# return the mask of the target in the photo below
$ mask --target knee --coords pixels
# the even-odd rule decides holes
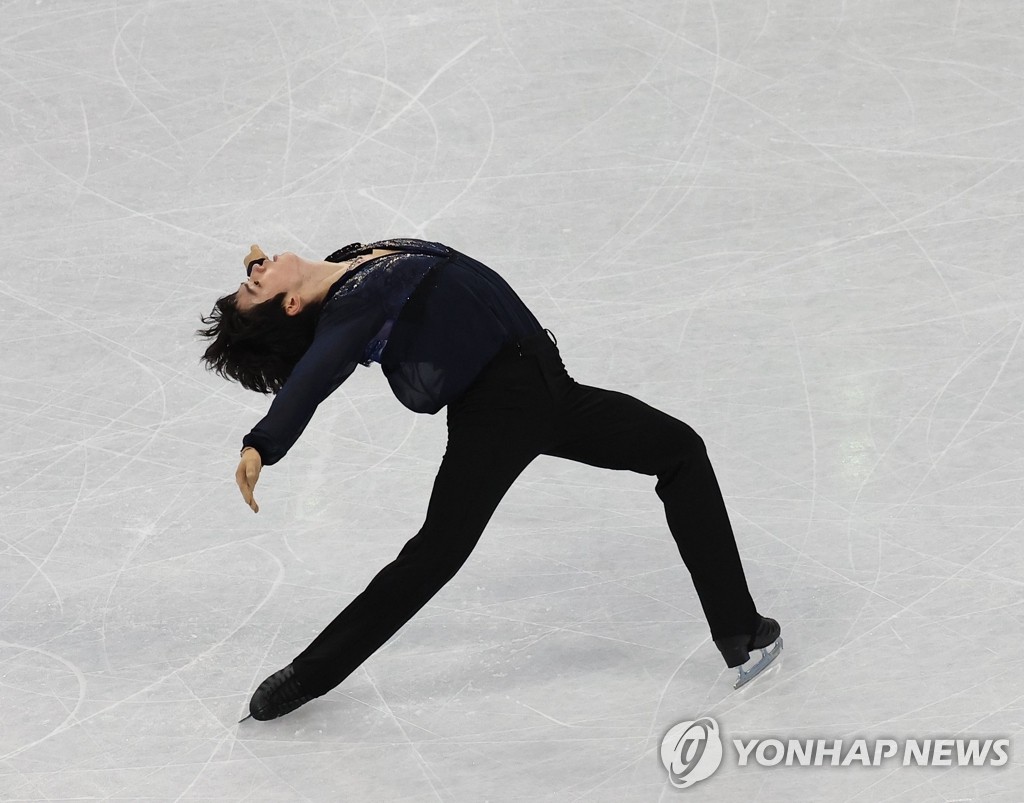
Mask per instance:
[[[659,481],[659,486],[669,483],[679,475],[686,475],[695,469],[699,471],[701,467],[708,463],[707,447],[704,440],[697,432],[687,425],[680,422],[680,425],[673,434],[670,447],[666,452],[666,459],[662,469],[657,474]]]
[[[702,460],[707,458],[707,448],[704,440],[691,426],[681,422],[676,435],[675,452],[680,461],[689,462],[695,458]]]
[[[409,541],[401,551],[396,561],[402,571],[408,590],[416,594],[425,593],[431,595],[455,576],[471,554],[472,545],[445,543],[439,543],[437,539],[424,538],[422,532]]]

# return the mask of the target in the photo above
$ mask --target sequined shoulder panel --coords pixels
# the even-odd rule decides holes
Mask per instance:
[[[379,277],[384,284],[389,285],[402,281],[401,277],[395,277],[397,264],[411,257],[425,256],[444,257],[450,255],[450,249],[443,244],[407,238],[398,238],[376,242],[366,245],[359,243],[351,244],[331,255],[327,261],[344,261],[379,249],[397,251],[397,253],[387,254],[368,260],[342,276],[328,289],[325,310],[334,299],[352,294],[357,291],[372,277]],[[345,254],[344,259],[335,259],[340,254]]]

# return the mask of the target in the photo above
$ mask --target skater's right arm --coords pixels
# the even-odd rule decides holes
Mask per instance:
[[[322,319],[313,342],[297,364],[274,400],[267,414],[243,439],[243,446],[252,447],[258,452],[262,465],[273,465],[284,456],[303,432],[319,404],[347,379],[357,366],[369,340],[383,323],[384,312],[379,307],[356,293],[343,299],[336,299]]]

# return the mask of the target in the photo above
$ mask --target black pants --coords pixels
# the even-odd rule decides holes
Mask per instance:
[[[691,575],[714,639],[754,632],[758,617],[746,583],[725,505],[702,440],[689,426],[625,394],[581,385],[568,376],[555,346],[544,331],[502,351],[462,397],[448,406],[448,445],[435,480],[423,526],[401,551],[294,661],[295,673],[309,692],[317,697],[339,684],[416,613],[451,579],[466,561],[504,494],[534,458],[543,453],[609,469],[626,469],[657,477],[656,492],[664,504],[668,526]]]

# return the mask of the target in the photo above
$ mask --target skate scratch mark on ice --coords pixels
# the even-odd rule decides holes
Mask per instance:
[[[134,102],[138,104],[155,123],[163,130],[180,150],[182,143],[174,134],[160,119],[129,84],[122,73],[118,64],[118,46],[122,45],[127,53],[132,55],[124,38],[124,31],[131,25],[145,12],[141,10],[129,18],[118,30],[114,40],[111,52],[110,63],[123,87]],[[141,65],[141,60],[136,58],[135,61],[140,70],[144,70]],[[157,83],[160,83],[150,73],[150,77]],[[162,90],[169,93],[167,89],[161,85]]]
[[[0,756],[0,761],[6,761],[44,742],[78,723],[76,717],[84,701],[87,682],[84,674],[78,667],[57,654],[37,647],[8,642],[0,640],[0,647],[37,653],[52,659],[64,665],[75,676],[79,685],[77,701],[73,709],[66,717],[63,722],[46,735]]]
[[[756,104],[751,100],[736,94],[724,86],[717,86],[721,91],[743,104],[748,106],[789,133],[799,141],[818,153],[838,168],[842,173],[851,179],[883,210],[893,219],[894,223],[889,226],[857,238],[853,241],[897,231],[904,233],[914,244],[933,270],[953,305],[956,315],[965,331],[964,316],[957,299],[947,281],[928,251],[907,224],[913,217],[902,220],[888,204],[848,167],[806,136]],[[703,81],[708,80],[695,75],[695,79]],[[1005,169],[1004,165],[995,172]],[[825,250],[832,250],[833,246]]]
[[[801,556],[806,556],[807,552],[806,545],[811,536],[811,532],[814,525],[818,493],[818,469],[816,437],[816,427],[806,371],[800,344],[800,337],[797,332],[795,324],[792,320],[790,326],[793,339],[795,356],[800,371],[801,383],[807,410],[808,424],[808,432],[810,441],[812,482],[811,487],[811,497],[805,532],[797,550]],[[783,582],[783,589],[788,588],[796,570],[796,564],[793,563]]]
[[[13,593],[4,605],[0,607],[0,614],[6,613],[7,608],[14,603],[37,576],[42,578],[52,591],[58,603],[60,612],[63,613],[63,607],[62,596],[51,578],[44,569],[45,564],[51,557],[66,530],[67,520],[56,541],[42,561],[38,562],[32,557],[24,552],[14,543],[4,540],[0,542],[6,545],[7,550],[15,553],[21,557],[33,567],[34,571],[18,590]],[[45,531],[42,527],[28,534],[33,536]],[[29,536],[25,536],[22,540],[27,540]]]
[[[897,85],[907,101],[910,114],[910,123],[904,125],[917,126],[917,116],[916,105],[913,97],[892,66],[885,63],[877,58],[856,41],[847,45],[844,55],[854,61],[871,66],[877,67],[888,74],[892,81]],[[859,57],[850,52],[848,48],[852,46],[859,50],[863,57]]]
[[[715,272],[712,279],[704,283],[703,289],[697,299],[688,304],[688,309],[676,345],[677,349],[681,349],[686,341],[690,324],[697,310],[704,310],[710,307],[708,300],[716,290],[728,280],[733,274],[738,272],[759,256],[755,255],[749,260],[741,261],[723,269]]]
[[[45,571],[45,567],[61,544],[67,532],[69,524],[77,511],[84,497],[83,491],[88,473],[88,453],[87,449],[81,465],[78,489],[74,500],[71,505],[71,509],[55,518],[63,518],[63,523],[57,536],[44,558],[38,563],[30,559],[18,550],[34,567],[34,572],[0,609],[0,614],[4,613],[37,576],[41,576],[53,592],[57,600],[60,612],[63,613],[63,603],[62,596],[50,577]],[[44,470],[51,469],[55,463],[50,463]]]
[[[256,607],[238,623],[236,627],[217,642],[206,649],[181,666],[163,675],[139,690],[88,715],[72,722],[70,717],[60,726],[46,736],[1,757],[0,761],[13,757],[63,732],[101,716],[155,689],[172,677],[176,677],[188,670],[220,648],[246,626],[274,595],[279,587],[284,571],[283,566],[277,557],[264,548],[256,544],[247,544],[252,548],[264,553],[269,559],[277,565],[278,573],[266,594]]]
[[[433,124],[435,120],[420,99],[439,78],[465,56],[482,42],[486,41],[486,37],[480,37],[465,48],[440,67],[428,81],[414,94],[382,77],[355,70],[345,70],[346,74],[380,81],[404,95],[408,98],[408,102],[387,120],[377,127],[360,137],[358,141],[304,176],[293,180],[278,189],[282,192],[289,191],[304,183],[309,184],[317,178],[328,173],[335,166],[345,161],[366,142],[375,138],[389,129],[412,108],[418,106]]]
[[[338,60],[328,61],[326,67],[313,73],[307,78],[297,84],[292,85],[292,71],[288,71],[288,82],[273,90],[254,112],[235,118],[242,121],[201,166],[193,171],[194,178],[203,175],[206,169],[234,138],[238,137],[249,124],[263,113],[270,104],[281,99],[281,91],[287,87],[289,92],[293,93],[338,68]],[[323,47],[305,51],[299,60],[287,62],[289,67],[308,64],[315,65],[325,64],[324,54],[338,52],[338,43],[348,31],[339,31],[338,39]],[[361,6],[374,21],[374,28],[379,31],[383,29],[378,16],[371,7],[364,2]],[[316,115],[316,119],[340,130],[348,129],[321,115]],[[378,49],[384,56],[386,74],[387,68],[387,42],[380,37]],[[328,9],[334,18],[336,28],[340,28],[337,11],[334,5],[329,5]],[[386,81],[380,81],[381,87],[376,109],[380,109]],[[349,51],[353,51],[365,41],[361,40],[347,45]],[[363,130],[365,134],[371,123],[373,115],[368,115]],[[292,186],[311,174],[307,174],[284,186]],[[281,41],[275,29],[274,34],[281,48]],[[365,141],[370,137],[366,136],[361,141]],[[265,200],[270,194],[261,197]],[[305,112],[308,116],[311,110]]]
[[[788,490],[793,485],[811,494],[813,490],[806,482],[783,473],[777,465],[768,464],[758,460],[748,453],[739,451],[728,444],[711,437],[704,437],[705,441],[713,445],[715,449],[730,453],[739,460],[747,462],[759,469],[761,473],[761,477],[765,479],[772,475],[781,483],[777,486],[769,486],[765,481],[763,493],[776,488]],[[767,409],[782,412],[788,411],[789,407],[765,407],[757,409]],[[742,516],[742,512],[729,510],[730,515]],[[728,396],[724,395],[720,398],[724,400]],[[758,417],[762,416],[758,413],[754,413]],[[717,398],[712,395],[707,398]],[[769,389],[767,385],[764,389]]]
[[[183,485],[161,514],[156,517],[154,522],[138,526],[138,538],[125,555],[120,565],[114,574],[111,582],[102,608],[103,612],[101,619],[100,632],[100,641],[102,648],[104,664],[107,671],[112,673],[113,669],[110,664],[107,646],[107,624],[110,611],[110,601],[133,557],[139,550],[156,532],[156,523],[174,507],[178,501],[187,490],[187,486]]]
[[[496,124],[490,107],[478,89],[473,86],[472,91],[479,100],[482,107],[486,113],[489,125],[489,138],[486,152],[479,158],[476,170],[466,183],[462,190],[440,207],[428,218],[421,223],[418,230],[421,234],[426,231],[430,224],[438,218],[473,188],[479,179],[480,175],[491,156],[495,144]]]
[[[902,722],[911,721],[909,717],[928,711],[933,712],[945,702],[974,691],[991,687],[993,682],[993,677],[985,677],[977,682],[960,688],[955,692],[938,699],[930,699],[921,705],[911,709],[900,711],[898,717],[894,717],[878,720],[871,723],[862,725],[858,722],[858,731],[863,728],[880,729],[885,726],[898,725]],[[978,723],[994,716],[1006,707],[995,711],[985,711],[983,715],[973,723],[957,728],[958,733],[970,733]],[[1008,708],[1023,698],[1019,696],[1006,704]]]
[[[80,492],[72,510],[67,516],[72,516],[83,500],[96,501],[105,498],[100,492],[127,471],[141,456],[147,447],[155,441],[167,419],[167,408],[165,387],[151,367],[145,363],[146,356],[125,345],[42,307],[32,299],[20,295],[0,281],[0,291],[27,308],[34,308],[46,317],[65,323],[70,330],[79,332],[107,347],[110,353],[126,357],[154,379],[156,390],[140,399],[117,418],[109,417],[106,425],[92,434],[89,440],[76,444],[70,448],[63,446],[51,450],[55,455],[55,462],[62,459],[80,449],[84,449],[87,457],[90,450],[123,457],[123,453],[100,446],[95,442],[112,429],[113,425],[149,401],[153,393],[159,392],[161,397],[161,408],[160,425],[150,428],[135,428],[142,432],[149,430],[150,437],[147,443],[137,446],[137,452],[128,463],[120,466],[117,472],[110,474],[86,496]],[[194,385],[194,381],[173,368],[168,371]],[[3,494],[11,493],[35,477],[27,476],[16,486]],[[57,406],[56,397],[52,396],[43,408]],[[51,465],[40,469],[35,476],[52,469]],[[66,518],[62,534],[70,523],[70,518]],[[122,494],[123,487],[116,495]],[[158,462],[146,460],[154,464]]]
[[[222,140],[216,149],[212,151],[206,160],[196,168],[191,170],[192,175],[187,186],[193,186],[196,180],[203,176],[209,166],[246,128],[254,120],[258,117],[272,104],[280,100],[282,91],[294,92],[317,80],[337,67],[337,61],[332,61],[296,85],[291,86],[291,71],[288,72],[287,80],[268,93],[266,100],[255,108],[233,118],[236,124],[232,132]],[[295,64],[301,64],[307,62],[318,63],[318,57],[326,51],[336,51],[336,44],[332,44],[307,53]],[[317,114],[316,119],[337,128],[341,127]],[[191,209],[201,209],[204,207],[198,206]],[[264,194],[263,200],[271,194]]]
[[[179,803],[195,785],[213,762],[220,748],[224,746],[233,735],[226,730],[217,743],[213,746],[207,759],[196,771],[194,776],[181,792],[174,800],[174,803]],[[164,768],[168,768],[172,765],[168,764]],[[184,769],[179,767],[179,772]]]
[[[832,143],[818,142],[819,147],[855,152],[881,155],[965,162],[981,162],[1006,166],[1024,164],[1024,158],[1013,156],[977,155],[883,147],[845,143]],[[922,218],[957,199],[997,175],[1002,169],[987,174],[954,195],[945,197],[939,202],[909,217],[903,218],[905,224]],[[945,227],[959,227],[966,223],[977,222],[990,222],[1021,217],[1019,213],[1004,213],[936,222],[927,226],[929,231]],[[961,137],[969,133],[976,133],[1006,126],[1024,120],[1024,115],[968,131],[958,131],[956,136]],[[975,271],[975,267],[963,266],[963,270]],[[912,59],[929,63],[935,63],[930,60]],[[890,227],[881,231],[890,231],[894,227]],[[930,141],[926,139],[919,142]]]
[[[387,226],[390,228],[398,228],[397,220],[406,220],[410,226],[413,236],[423,236],[425,232],[425,227],[415,222],[406,214],[399,209],[407,203],[416,183],[411,178],[405,182],[405,193],[398,207],[392,208],[385,204],[385,208],[389,208],[394,216]],[[441,135],[435,118],[428,105],[422,102],[417,102],[418,109],[426,116],[433,132],[434,157],[427,171],[436,166]],[[386,45],[386,39],[380,26],[380,19],[374,16],[381,34],[382,45],[381,50],[384,55],[384,65],[385,75],[389,75],[390,69],[390,50]],[[380,111],[384,95],[382,86],[381,93],[378,97],[378,106],[373,115]],[[362,189],[359,194],[363,197],[374,199]],[[410,172],[414,172],[415,166]]]
[[[82,177],[78,182],[74,197],[70,201],[70,206],[72,209],[76,206],[81,195],[81,189],[89,178],[91,172],[92,158],[92,148],[91,133],[85,106],[84,101],[80,99],[80,103],[83,121],[83,131],[86,147],[86,161],[83,171]]]
[[[424,756],[414,740],[410,736],[406,728],[406,724],[403,719],[396,715],[370,672],[364,670],[364,675],[368,679],[382,706],[384,711],[392,720],[401,732],[406,744],[413,754],[423,773],[424,779],[438,800],[444,800],[445,796],[438,790],[438,785],[441,781]]]
[[[239,738],[240,729],[238,723],[234,723],[229,726],[224,726],[229,733],[231,738],[227,759],[228,763],[233,760],[236,746],[240,748],[266,770],[268,774],[291,789],[297,797],[307,799],[280,770],[268,765],[264,757],[253,752],[244,739]],[[257,686],[263,671],[258,667],[267,665],[267,657],[280,635],[282,625],[279,625],[270,640],[260,662],[253,675],[250,685],[253,691]]]
[[[264,652],[261,660],[255,668],[250,684],[253,694],[261,681],[265,671],[262,667],[267,665],[267,658],[279,638],[283,624],[279,624],[275,631],[273,636],[269,641]],[[247,694],[247,698],[251,696]]]
[[[730,511],[730,515],[734,515],[736,519],[751,527],[760,531],[765,537],[770,539],[781,547],[791,550],[799,557],[807,562],[809,566],[814,566],[824,571],[820,576],[824,579],[835,579],[840,580],[846,585],[860,589],[888,603],[897,604],[896,600],[879,593],[876,589],[877,582],[869,583],[858,581],[844,574],[834,567],[808,554],[799,552],[792,545],[765,527],[763,523],[751,519],[740,512]]]
[[[187,184],[192,187],[197,179],[205,176],[207,168],[219,155],[225,149],[233,142],[251,122],[264,112],[267,107],[278,99],[278,93],[275,89],[264,102],[249,113],[241,116],[241,121],[230,135],[224,138],[218,147],[212,151],[204,163],[197,168]]]
[[[89,500],[96,498],[98,492],[125,473],[135,462],[143,460],[142,455],[163,434],[163,428],[171,421],[166,414],[168,410],[165,385],[149,363],[156,363],[162,370],[193,387],[203,387],[202,383],[172,366],[160,363],[125,344],[79,324],[69,317],[55,314],[32,299],[16,293],[4,282],[0,281],[0,291],[24,306],[35,310],[45,317],[59,321],[75,331],[106,346],[109,352],[123,357],[131,361],[143,372],[152,378],[156,389],[148,395],[141,398],[117,418],[110,418],[108,424],[92,435],[88,447],[97,451],[103,448],[92,442],[108,431],[116,423],[148,401],[153,393],[160,392],[160,423],[150,430],[151,434],[147,442],[136,447],[137,451],[126,464],[120,466],[117,472],[106,476],[103,482],[90,492]],[[215,396],[224,398],[225,390],[219,389],[211,392]],[[203,393],[210,392],[207,386]],[[159,464],[154,461],[145,460],[150,463]],[[120,455],[119,451],[109,453]]]
[[[695,170],[689,156],[696,146],[697,136],[704,128],[712,125],[714,117],[712,105],[716,108],[720,105],[719,84],[723,61],[721,50],[721,31],[715,2],[708,2],[713,25],[714,50],[708,51],[714,60],[711,78],[706,80],[708,91],[698,119],[693,125],[684,147],[670,170],[664,172],[661,184],[650,193],[646,201],[622,227],[620,231],[644,213],[655,197],[668,184],[669,178],[676,175],[677,170],[690,168],[690,178],[684,190],[680,194],[677,187],[673,191],[671,204],[659,214],[651,214],[646,226],[624,243],[619,252],[621,256],[638,242],[642,242],[664,222],[671,217],[690,195],[705,170],[711,149],[706,136],[702,141],[704,149],[700,164]],[[668,46],[659,57],[657,64],[661,62],[668,51]],[[669,104],[679,107],[669,96],[664,98]],[[671,36],[681,38],[677,30],[673,33],[663,29]],[[654,67],[640,83],[645,84],[653,71]]]
[[[287,799],[303,800],[314,803],[313,799],[304,794],[291,780],[289,776],[294,775],[288,767],[275,767],[268,763],[267,757],[253,752],[251,748],[244,741],[238,741],[237,745],[266,772],[268,776],[272,777],[288,789],[291,796]],[[313,752],[290,752],[289,755],[297,756],[318,755],[330,755],[327,749]],[[256,791],[252,792],[239,800],[250,799]],[[289,743],[294,744],[298,742],[298,738],[292,738]],[[234,742],[228,760],[230,762],[235,744]]]
[[[906,432],[922,418],[926,410],[937,406],[951,385],[963,372],[970,365],[1000,337],[1004,332],[998,332],[976,348],[972,354],[967,357],[948,378],[945,384],[928,399],[896,434],[885,449],[880,453],[874,464],[868,472],[855,497],[851,506],[855,508],[868,483],[890,452],[902,438]],[[929,419],[928,426],[930,430],[931,423]],[[904,509],[907,503],[903,504]]]
[[[374,704],[358,698],[354,696],[349,692],[338,689],[339,693],[341,694],[353,704],[363,706],[379,714],[391,717],[404,725],[428,735],[431,739],[438,740],[445,738],[441,734],[412,721],[406,718],[397,716],[390,707],[383,703],[379,705]],[[368,674],[363,667],[357,668],[365,674]]]
[[[442,704],[434,709],[433,713],[435,717],[442,712],[455,700],[459,698],[464,691],[474,685],[472,680],[466,683],[449,696]]]
[[[712,102],[715,98],[721,64],[719,26],[715,6],[711,2],[710,7],[714,23],[715,51],[707,51],[715,58],[713,73],[706,98],[699,118],[694,124],[686,142],[670,168],[663,172],[660,183],[649,192],[647,196],[627,219],[585,258],[563,273],[562,281],[574,278],[579,272],[589,267],[595,258],[607,254],[612,243],[616,242],[629,225],[646,214],[661,190],[675,177],[677,170],[692,166],[686,159],[695,146],[697,135],[709,121]],[[566,150],[574,141],[601,124],[603,120],[623,105],[642,87],[650,87],[649,79],[666,59],[674,39],[681,39],[681,35],[636,14],[643,21],[668,35],[668,40],[643,77],[596,118],[590,121],[574,134],[537,157],[531,164],[535,164],[556,150]],[[633,245],[662,223],[689,195],[706,164],[710,148],[705,148],[700,167],[695,170],[687,188],[679,199],[675,201],[669,209],[658,216],[651,215],[651,222],[620,246],[616,255],[620,256]]]
[[[644,580],[665,572],[675,572],[677,567],[660,568],[641,571],[604,580],[598,572],[589,570],[569,561],[537,552],[531,549],[515,545],[514,551],[551,564],[555,567],[571,569],[575,575],[581,575],[592,578],[593,582],[586,582],[564,589],[524,596],[516,596],[517,602],[560,594],[566,591],[589,590],[609,585],[620,589],[630,595],[655,602],[679,612],[686,612],[685,608],[667,599],[662,599],[642,590],[642,585],[636,589],[625,584],[629,580]],[[466,611],[475,613],[497,607],[504,607],[506,603],[495,602],[472,607]],[[539,532],[562,533],[562,526],[558,524],[547,528],[541,528]],[[581,621],[597,621],[602,614],[597,613],[592,617]],[[651,538],[646,540],[661,543],[663,538]]]
[[[653,711],[646,738],[640,740],[637,758],[627,762],[596,785],[579,794],[574,800],[587,800],[591,798],[594,791],[610,782],[616,777],[628,772],[643,762],[649,762],[651,758],[651,746],[658,743],[658,733],[656,729],[665,698],[675,678],[697,653],[705,648],[710,642],[710,638],[706,637],[695,646],[680,662],[668,677]]]
[[[557,725],[568,728],[578,728],[579,726],[570,724],[559,720],[529,705],[518,700],[515,700],[516,704],[535,713]]]
[[[977,719],[959,729],[959,733],[976,733],[981,723],[994,718],[996,714],[1016,710],[1021,702],[1024,701],[1024,695],[1019,695],[993,711],[986,711],[980,715]],[[1008,687],[1012,684],[1019,682],[1019,673],[1014,671],[1011,676],[1004,681],[1000,683],[1001,687]],[[1018,730],[1015,736],[1020,734],[1020,727],[1018,724]]]
[[[849,638],[843,638],[837,647],[801,668],[788,672],[780,680],[786,684],[796,684],[801,677],[811,672],[815,680],[811,690],[803,690],[803,695],[806,701],[822,679],[829,674],[816,671],[823,665],[833,663],[841,653],[850,649]],[[877,622],[867,630],[857,634],[858,641],[862,642],[887,627],[891,627],[893,622],[910,611],[912,607],[934,591],[933,589],[884,619]],[[956,696],[975,689],[987,687],[991,684],[991,678],[987,678],[968,686],[963,686],[940,700],[931,699],[915,709],[901,710],[899,714],[901,718],[932,708],[943,701],[952,699]],[[881,725],[896,721],[895,717],[878,721],[875,725]],[[757,696],[768,693],[772,687],[766,687]]]
[[[970,356],[956,369],[943,386],[938,390],[921,406],[878,455],[877,459],[867,472],[850,506],[850,515],[847,521],[847,542],[853,543],[853,524],[855,512],[865,489],[889,454],[902,439],[907,431],[920,420],[928,409],[936,407],[954,380],[996,340],[1001,336],[1003,332],[997,332],[984,343],[978,346]],[[876,571],[874,580],[871,586],[873,592],[881,579],[882,563],[879,556],[876,562]],[[859,613],[846,632],[848,636],[860,618]],[[909,503],[909,499],[899,509],[901,513]],[[880,556],[881,546],[881,536],[879,536],[878,548]],[[928,425],[930,430],[931,423],[930,418]]]
[[[93,451],[118,457],[124,457],[123,451],[105,447],[93,442],[151,400],[158,391],[162,395],[160,427],[183,421],[206,401],[201,399],[188,407],[184,407],[178,416],[168,418],[164,385],[153,373],[157,387],[116,417],[86,412],[74,403],[94,400],[95,396],[64,390],[58,396],[56,388],[46,388],[50,391],[46,402],[17,420],[18,424],[30,426],[37,422],[67,423],[69,417],[84,425],[98,427],[101,421],[106,424],[92,435],[88,447]],[[83,441],[69,443],[62,443],[48,448],[25,451],[5,460],[0,460],[0,465],[33,457],[53,454],[55,462],[67,458],[71,452],[83,446]],[[87,497],[91,501],[123,496],[126,491],[145,489],[148,485],[128,486],[121,485],[107,497],[93,489]],[[109,341],[92,330],[78,328],[104,343],[112,355],[125,350],[123,344]],[[21,476],[21,483],[0,494],[0,498],[53,468],[51,464],[35,473]],[[149,432],[154,427],[130,424],[127,431],[133,434]],[[182,437],[163,434],[163,437],[181,445],[194,446]],[[148,459],[147,464],[178,469],[171,461],[161,462],[155,459]],[[130,340],[146,324],[140,324],[126,340]],[[35,403],[29,399],[23,400],[31,405]],[[100,489],[109,483],[104,482]]]
[[[502,16],[502,4],[493,4],[490,10],[494,15],[497,27],[496,32],[497,36],[504,45],[508,53],[515,61],[520,75],[528,75],[532,72],[523,62],[518,55],[515,48],[514,43],[509,37],[505,20]],[[515,13],[510,6],[509,11],[510,15]]]
[[[878,786],[884,789],[891,783],[895,774],[901,770],[895,767],[886,771],[875,781],[867,785],[856,794],[850,800],[855,800],[858,796],[862,800],[874,801],[876,803],[884,803],[884,801],[893,799],[891,796],[887,797],[883,797],[880,791],[875,790]],[[901,786],[899,795],[906,795],[910,792],[905,788]],[[943,799],[943,803],[952,803],[940,795],[939,799]],[[878,772],[883,772],[883,768],[878,768]],[[920,785],[914,785],[914,789],[919,788]]]
[[[425,232],[423,225],[415,221],[405,213],[398,208],[385,202],[372,193],[371,191],[361,187],[357,192],[358,196],[374,203],[392,213],[393,217],[391,223],[392,226],[396,226],[399,220],[404,221],[404,225],[408,227],[410,236],[419,237],[423,237]]]
[[[813,256],[821,256],[837,248],[856,244],[863,240],[875,238],[903,230],[910,232],[909,224],[931,215],[937,211],[952,204],[1001,174],[1009,167],[1021,163],[1024,159],[1017,158],[1007,159],[985,158],[987,163],[1001,163],[998,167],[959,191],[916,213],[875,231],[833,244],[822,252]],[[1019,212],[1010,214],[987,216],[972,218],[960,218],[946,222],[932,223],[923,228],[927,231],[934,231],[943,227],[958,227],[971,222],[989,222],[1007,219],[1016,219],[1020,217]],[[829,148],[850,151],[860,151],[899,154],[904,152],[827,143],[820,143],[815,146],[820,149]],[[980,157],[910,152],[910,155],[959,160],[976,160]],[[964,320],[968,315],[956,307],[955,313],[945,316],[939,320]],[[1024,120],[1024,116],[1018,119]]]
[[[157,212],[149,212],[133,208],[112,197],[85,186],[43,156],[33,145],[26,143],[25,147],[35,155],[39,161],[71,185],[106,204],[128,213],[128,217],[122,223],[137,218],[150,221],[156,225],[193,238],[226,247],[237,248],[237,242],[230,242],[196,230],[186,228],[158,216]]]
[[[907,646],[905,641],[900,635],[892,623],[890,621],[890,630],[899,642],[905,647]]]
[[[542,633],[515,639],[509,642],[510,652],[513,656],[533,647],[550,636],[560,633],[565,633],[610,642],[615,644],[647,649],[652,649],[649,644],[629,640],[580,630],[568,625],[547,624],[535,620],[492,614],[477,608],[473,608],[467,612],[493,621],[514,623],[544,629]],[[666,648],[653,648],[668,652],[674,652]]]
[[[60,612],[63,613],[63,603],[61,597],[56,588],[45,573],[44,568],[51,559],[64,539],[70,525],[85,497],[85,485],[88,474],[88,450],[86,449],[82,459],[78,487],[70,509],[63,516],[63,522],[57,537],[37,569],[41,573],[57,594],[57,598]],[[6,605],[0,610],[0,614],[6,609]]]
[[[971,559],[962,564],[950,575],[943,577],[936,586],[924,592],[904,608],[902,612],[908,612],[915,606],[929,597],[940,592],[947,585],[957,580],[977,563],[998,547],[1019,529],[1024,520],[1023,518],[1014,527],[1010,528],[983,550],[973,555]],[[1012,603],[1006,606],[999,606],[996,610],[1003,608],[1013,608],[1018,603]],[[1019,584],[1014,579],[1010,583]]]
[[[63,612],[62,599],[60,593],[49,576],[42,569],[42,565],[33,557],[25,553],[15,544],[5,539],[0,539],[0,543],[4,548],[0,554],[12,553],[21,558],[31,565],[35,571],[33,576],[41,576],[51,589],[60,606],[61,613]],[[28,584],[27,581],[0,609],[0,614],[24,591]],[[32,535],[38,534],[35,530]]]
[[[542,628],[544,632],[535,635],[513,640],[512,644],[518,644],[511,654],[517,654],[558,633],[566,633],[628,646],[651,649],[650,645],[622,638],[584,631],[570,625],[559,625],[533,619],[525,619],[492,613],[487,609],[504,607],[503,603],[497,602],[485,605],[475,606],[469,608],[457,607],[444,607],[443,610],[467,613],[497,621],[508,622]],[[516,597],[517,602],[542,599],[546,597],[558,597],[571,592],[582,590],[590,590],[603,586],[614,586],[647,599],[682,610],[678,607],[645,593],[638,592],[623,585],[625,580],[646,578],[667,570],[659,569],[592,583],[584,583],[535,594]],[[580,620],[577,624],[596,621],[596,618]],[[674,653],[670,648],[660,648],[652,648]],[[442,608],[442,606],[432,604],[431,608]]]
[[[971,412],[961,425],[957,431],[938,455],[931,461],[931,465],[908,496],[907,500],[899,509],[899,514],[904,511],[907,505],[911,503],[920,489],[953,447],[958,445],[960,437],[975,417],[988,398],[992,391],[999,383],[1008,363],[1016,350],[1024,328],[1022,323],[1018,328],[1011,345],[994,378]],[[946,384],[943,388],[943,392],[947,389],[954,379],[973,361],[973,357],[978,354],[977,350],[972,358],[962,365]],[[998,332],[990,341],[1001,336],[1004,332]],[[931,427],[931,421],[929,421],[929,432]]]
[[[20,39],[25,39],[30,34],[47,29],[58,29],[71,23],[85,25],[85,20],[90,17],[108,17],[111,9],[104,6],[97,9],[93,9],[79,13],[64,13],[60,15],[45,14],[40,16],[25,17],[19,22],[25,22],[30,19],[42,21],[35,25],[29,25],[5,36],[0,40],[0,44],[8,46]],[[62,67],[70,74],[88,78],[96,77],[83,70],[73,69],[65,62],[58,65]],[[36,64],[51,67],[55,66],[55,62],[33,55],[32,59]],[[56,38],[53,33],[47,33],[43,41],[50,41]],[[29,54],[18,52],[18,58],[26,58]],[[12,3],[5,3],[4,7],[10,7]]]
[[[295,106],[292,82],[292,62],[288,59],[276,25],[273,17],[264,7],[263,14],[277,44],[284,66],[287,104],[287,116],[286,135],[284,151],[280,158],[282,184],[286,180],[288,171],[288,164],[291,157],[295,110]]]
[[[402,439],[395,447],[388,451],[375,462],[358,471],[355,476],[366,474],[376,469],[382,465],[391,462],[394,457],[399,454],[412,435],[415,428],[417,419],[414,418],[406,430]],[[360,415],[360,421],[364,424],[364,428],[369,432],[369,427],[365,427],[365,421]]]

